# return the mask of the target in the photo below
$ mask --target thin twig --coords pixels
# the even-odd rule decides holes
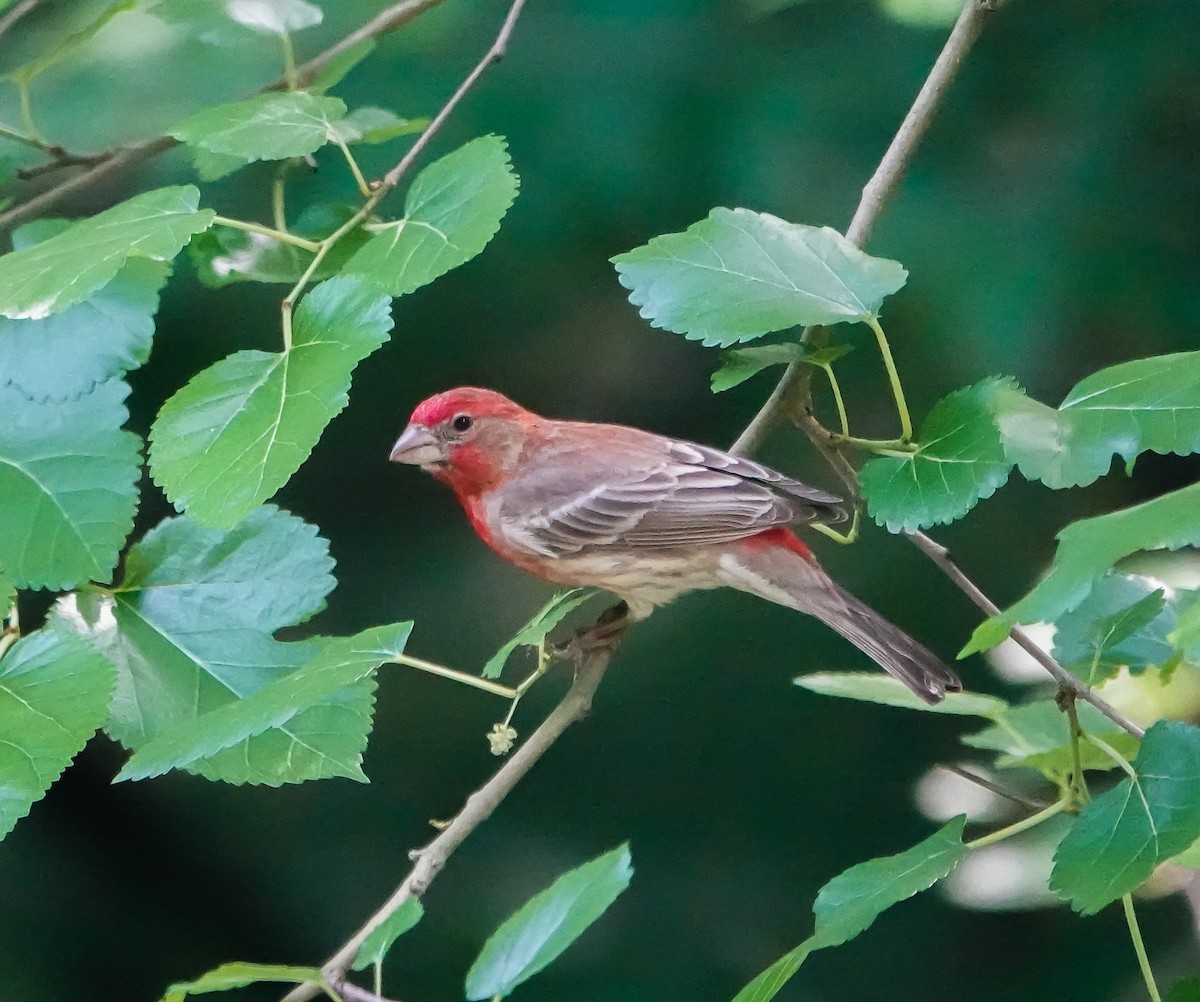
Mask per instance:
[[[590,708],[593,696],[603,677],[611,656],[611,649],[597,649],[584,655],[572,686],[542,723],[487,782],[468,798],[463,808],[431,843],[412,854],[415,864],[392,896],[323,967],[326,980],[335,981],[343,977],[362,944],[372,932],[409,899],[421,896],[452,854],[472,832],[488,818],[520,780],[569,726],[583,717]],[[284,1002],[303,1002],[316,996],[320,988],[309,982],[295,988],[284,997]]]
[[[988,779],[972,771],[958,765],[942,763],[936,767],[962,778],[998,796],[1031,810],[1039,810],[1048,806],[1046,801],[1027,797],[1015,793],[1002,787]]]
[[[996,6],[995,0],[968,0],[935,63],[877,168],[863,190],[862,197],[846,233],[847,239],[860,247],[864,244],[880,214],[896,190],[916,148],[929,126],[947,89]],[[786,412],[788,403],[803,406],[810,398],[811,367],[802,363],[792,363],[768,399],[736,441],[731,451],[739,454],[755,451],[773,426]],[[802,336],[808,340],[814,332],[810,327]]]
[[[0,233],[41,214],[74,193],[86,189],[112,175],[119,173],[178,145],[178,141],[168,135],[125,145],[95,154],[92,166],[0,214]],[[296,76],[301,85],[307,84],[332,60],[353,46],[396,30],[443,0],[404,0],[390,6],[363,25],[296,69]],[[261,89],[265,91],[284,89],[287,82],[282,78]]]
[[[4,36],[18,21],[31,11],[42,4],[46,0],[21,0],[0,18],[0,39]]]
[[[1139,738],[1144,737],[1144,730],[1098,695],[1079,679],[1064,668],[1017,625],[1010,630],[1010,637],[1043,667],[1060,685],[1076,697],[1089,703],[1120,727]],[[990,617],[999,615],[1001,610],[971,581],[951,557],[947,548],[920,532],[907,533],[910,541],[939,567],[975,605]]]
[[[398,1000],[386,998],[347,980],[344,976],[336,979],[329,980],[329,986],[346,1002],[398,1002]]]

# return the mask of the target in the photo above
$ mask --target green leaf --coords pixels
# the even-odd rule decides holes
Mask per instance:
[[[825,325],[876,318],[884,298],[902,288],[908,275],[900,263],[867,255],[833,229],[794,224],[765,213],[719,207],[683,232],[658,236],[645,245],[612,258],[622,284],[631,291],[630,300],[652,325],[713,345],[726,346],[799,325]]]
[[[1056,659],[1090,686],[1095,686],[1112,677],[1123,667],[1135,673],[1167,663],[1175,653],[1167,637],[1175,620],[1174,609],[1168,609],[1161,584],[1148,578],[1129,575],[1110,574],[1098,581],[1090,593],[1077,608],[1060,616],[1056,624],[1053,653]]]
[[[0,658],[0,785],[0,839],[7,835],[38,801],[104,721],[115,682],[115,673],[105,659],[77,638],[45,628],[23,637]]]
[[[937,832],[914,847],[896,855],[871,860],[851,867],[822,887],[814,904],[815,928],[813,935],[761,973],[737,994],[733,1002],[769,1002],[794,974],[812,951],[845,943],[867,929],[884,911],[926,889],[949,874],[969,852],[962,841],[966,818],[961,816],[950,821]]]
[[[407,193],[404,218],[378,226],[378,232],[346,263],[345,272],[361,275],[396,297],[407,294],[477,256],[499,229],[500,223],[517,194],[519,179],[512,170],[505,140],[492,134],[475,139],[422,170]]]
[[[1012,463],[1004,454],[990,408],[996,392],[1016,385],[1009,379],[992,378],[948,395],[936,404],[925,421],[917,441],[917,450],[910,458],[877,457],[864,464],[860,476],[870,515],[892,532],[910,532],[937,524],[948,524],[970,511],[979,500],[988,498],[1007,481]]]
[[[123,402],[129,391],[123,382],[112,380],[73,400],[49,403],[32,401],[11,387],[0,387],[0,512],[0,564],[19,588],[66,589],[88,579],[108,580],[134,519],[140,470],[138,437],[120,428],[128,416]]]
[[[1144,451],[1184,455],[1200,450],[1200,352],[1188,352],[1134,360],[1102,370],[1076,384],[1058,409],[1050,408],[1011,388],[995,399],[996,418],[1006,453],[1028,479],[1039,480],[1052,488],[1086,486],[1109,471],[1114,453],[1128,463]]]
[[[823,672],[798,676],[793,681],[797,685],[819,694],[872,702],[890,706],[943,714],[992,717],[1007,710],[1008,705],[1004,700],[983,694],[960,692],[947,693],[944,699],[934,706],[920,699],[903,683],[896,679],[877,673],[845,673]]]
[[[151,431],[150,472],[172,502],[203,524],[230,527],[283,486],[311,452],[328,422],[345,407],[353,368],[386,340],[391,324],[389,297],[354,279],[341,276],[323,283],[307,294],[296,311],[291,349],[278,354],[241,350],[198,374],[162,407]]]
[[[505,643],[486,663],[481,673],[484,678],[494,679],[500,676],[511,654],[520,646],[538,646],[549,632],[555,628],[565,617],[596,594],[595,590],[583,589],[573,589],[556,593],[515,636]]]
[[[65,38],[43,47],[40,54],[31,61],[8,73],[7,79],[23,82],[27,86],[43,73],[85,47],[118,14],[137,8],[137,0],[116,0],[109,3],[88,23]]]
[[[142,746],[129,760],[114,781],[137,780],[161,775],[169,770],[183,768],[273,728],[281,728],[306,709],[321,704],[342,690],[373,673],[380,664],[401,655],[412,627],[411,621],[367,630],[352,637],[324,640],[315,656],[296,671],[235,702],[226,703],[164,733]]]
[[[0,624],[8,619],[12,605],[16,600],[16,589],[11,580],[4,571],[0,568]]]
[[[159,1002],[182,1002],[187,996],[215,992],[222,992],[260,982],[276,982],[300,984],[306,982],[323,983],[323,973],[317,968],[283,965],[276,965],[240,962],[224,964],[192,981],[172,984]]]
[[[323,21],[323,12],[319,7],[304,0],[226,0],[224,5],[228,16],[238,23],[257,32],[281,35],[318,25]]]
[[[507,996],[517,986],[549,965],[597,919],[627,887],[633,873],[628,845],[624,844],[564,874],[549,887],[532,898],[500,926],[488,940],[466,976],[466,998],[473,1001]]]
[[[402,906],[390,915],[370,933],[359,948],[352,966],[353,970],[361,971],[372,965],[381,965],[384,958],[397,938],[415,926],[423,916],[423,908],[418,898],[409,898]]]
[[[1200,486],[1200,482],[1133,507],[1072,523],[1058,534],[1059,543],[1053,566],[1037,586],[1013,606],[978,626],[959,657],[989,649],[1004,638],[1014,624],[1056,620],[1065,612],[1078,606],[1087,596],[1096,582],[1121,559],[1142,550],[1169,549],[1200,545]]]
[[[88,298],[112,279],[128,258],[137,256],[165,262],[173,258],[194,234],[210,226],[214,214],[209,210],[197,210],[199,193],[192,185],[157,189],[135,197],[72,226],[45,241],[0,257],[0,315],[15,319],[39,319],[61,311]]]
[[[374,38],[365,38],[339,52],[325,63],[310,83],[309,88],[313,92],[322,93],[337,85],[361,62],[375,50],[377,44]]]
[[[852,350],[850,345],[835,345],[819,348],[804,343],[782,343],[727,351],[722,353],[722,366],[711,377],[712,392],[716,393],[735,387],[768,367],[802,362],[820,366],[828,365]]]
[[[182,729],[209,711],[254,694],[310,661],[322,650],[322,640],[283,643],[273,638],[280,628],[302,622],[320,610],[333,583],[328,547],[311,526],[271,506],[263,506],[229,532],[203,528],[184,516],[164,521],[129,550],[124,581],[113,591],[89,590],[68,595],[57,604],[53,621],[82,635],[118,667],[118,684],[106,729],[113,738],[135,750],[168,731]],[[370,724],[374,682],[366,677],[298,714],[292,719],[188,767],[188,771],[234,783],[281,784],[337,775],[363,781],[360,762]]]
[[[1200,729],[1189,724],[1161,720],[1148,730],[1133,765],[1135,777],[1127,778],[1083,807],[1075,823],[1056,850],[1050,884],[1082,914],[1091,914],[1144,883],[1156,865],[1189,847],[1200,835]]]
[[[1166,637],[1174,646],[1181,656],[1193,662],[1200,663],[1200,592],[1188,592],[1181,598],[1177,620],[1173,628]]]
[[[0,317],[0,386],[8,385],[33,400],[67,400],[89,392],[98,384],[144,364],[149,355],[160,291],[168,273],[168,265],[144,258],[131,258],[120,268],[115,277],[86,300],[44,319],[12,320]]]
[[[355,110],[339,121],[332,123],[329,130],[331,139],[339,138],[346,143],[380,144],[403,136],[421,133],[429,124],[429,118],[403,119],[390,111],[376,107],[364,107]]]
[[[243,101],[204,109],[167,130],[170,135],[189,145],[223,157],[232,157],[244,160],[280,160],[312,153],[326,143],[331,125],[346,114],[346,106],[340,99],[314,95],[303,91],[266,92]]]

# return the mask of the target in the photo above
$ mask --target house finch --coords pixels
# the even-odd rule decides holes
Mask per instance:
[[[930,705],[962,686],[956,676],[930,651],[834,583],[788,525],[836,522],[846,518],[837,498],[761,465],[709,447],[617,425],[551,420],[535,415],[494,391],[467,387],[436,394],[419,405],[390,453],[390,460],[419,466],[453,489],[478,535],[500,556],[528,572],[561,585],[607,588],[626,603],[634,621],[685,592],[727,585],[818,618],[853,643]]]

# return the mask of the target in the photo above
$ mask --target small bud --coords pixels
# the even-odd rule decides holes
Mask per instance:
[[[514,728],[506,724],[496,723],[487,736],[491,753],[496,756],[504,756],[511,750],[518,733]]]

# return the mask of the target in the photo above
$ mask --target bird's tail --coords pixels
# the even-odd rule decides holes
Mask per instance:
[[[731,586],[820,619],[868,655],[887,672],[906,684],[919,698],[932,705],[941,701],[947,691],[961,691],[961,681],[935,654],[835,583],[824,571],[799,540],[788,530],[777,530],[781,539],[768,541],[756,536],[733,545],[721,556],[721,576]]]

